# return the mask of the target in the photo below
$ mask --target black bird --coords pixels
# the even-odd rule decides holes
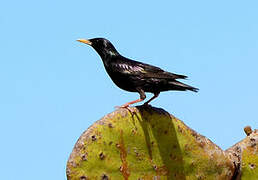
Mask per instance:
[[[139,92],[140,98],[134,101],[129,102],[119,107],[127,107],[132,104],[143,101],[146,97],[145,92],[149,92],[155,95],[143,104],[146,105],[158,96],[160,92],[165,91],[171,90],[184,91],[188,90],[196,92],[198,91],[198,89],[180,82],[176,79],[186,79],[187,76],[167,72],[157,67],[147,64],[129,59],[119,54],[119,53],[111,43],[109,40],[102,38],[94,38],[89,40],[81,39],[76,40],[78,41],[87,44],[93,47],[97,52],[100,56],[103,62],[105,68],[110,77],[115,84],[120,88],[127,91],[134,92]]]

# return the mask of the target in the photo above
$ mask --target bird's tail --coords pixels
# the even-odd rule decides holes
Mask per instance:
[[[177,90],[183,90],[181,91],[189,90],[194,92],[198,92],[199,90],[199,89],[188,85],[178,81],[175,80],[168,83],[176,87]]]

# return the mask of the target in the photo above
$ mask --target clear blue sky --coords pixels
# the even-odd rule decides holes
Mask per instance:
[[[74,41],[79,38],[105,37],[110,40],[123,55],[147,63],[155,65],[172,72],[188,75],[187,83],[200,88],[200,92],[196,94],[191,92],[164,92],[151,105],[163,108],[181,119],[190,127],[209,138],[224,150],[245,137],[243,130],[244,125],[250,125],[254,128],[258,128],[257,110],[258,104],[258,20],[258,1],[179,1],[175,2],[171,1],[121,1],[53,1],[48,0],[42,1],[22,0],[24,1],[2,1],[0,8],[0,80],[1,84],[0,93],[0,135],[1,179],[9,180],[22,179],[52,180],[66,179],[65,170],[67,159],[81,133],[97,120],[106,114],[113,111],[115,106],[137,98],[139,94],[122,91],[113,84],[104,70],[101,60],[93,48]]]

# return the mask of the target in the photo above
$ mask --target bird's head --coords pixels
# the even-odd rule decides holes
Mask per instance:
[[[119,55],[119,54],[115,48],[110,41],[104,38],[95,38],[87,40],[85,39],[78,39],[79,42],[87,44],[93,47],[101,57],[103,59],[105,59],[109,57]]]

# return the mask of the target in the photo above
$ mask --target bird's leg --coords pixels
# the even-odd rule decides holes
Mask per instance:
[[[148,105],[152,100],[158,97],[160,92],[156,92],[158,93],[154,93],[154,96],[146,102],[145,101],[144,105]]]
[[[146,96],[144,91],[140,89],[139,91],[138,89],[139,95],[140,93],[140,98],[136,100],[129,102],[119,107],[124,108],[130,107],[129,106],[129,105],[139,102],[143,101],[146,97]]]

